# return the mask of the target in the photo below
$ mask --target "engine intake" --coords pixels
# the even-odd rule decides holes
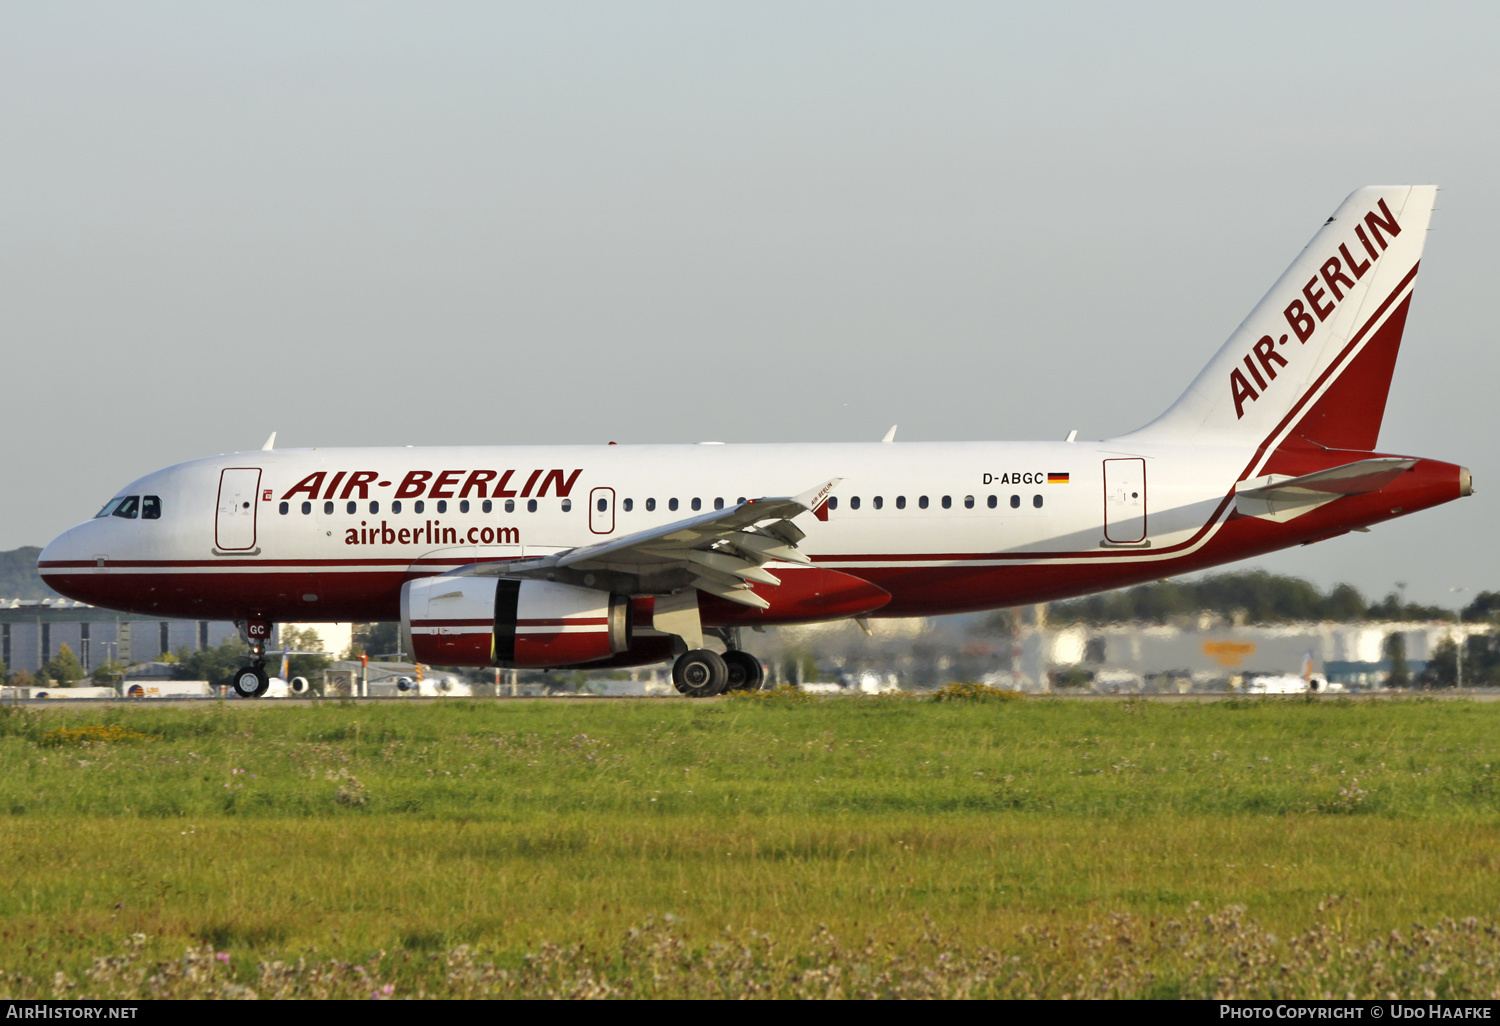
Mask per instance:
[[[402,626],[404,646],[416,661],[429,664],[515,668],[560,667],[602,660],[627,650],[630,645],[630,602],[626,597],[592,589],[545,581],[440,576],[409,581],[402,589]]]

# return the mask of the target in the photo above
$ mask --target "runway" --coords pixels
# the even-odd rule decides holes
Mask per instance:
[[[709,704],[730,701],[731,697],[694,698],[678,695],[611,696],[581,695],[474,697],[470,698],[389,696],[357,698],[316,698],[240,699],[196,698],[34,699],[4,702],[6,706],[35,707],[114,707],[193,708],[221,702],[236,706],[268,709],[330,705],[436,704],[449,702],[509,703],[550,703],[691,702]],[[1418,698],[1446,701],[1470,701],[1482,703],[1500,702],[1500,689],[1444,689],[1436,691],[1391,691],[1298,695],[1252,695],[1228,693],[1080,694],[1057,693],[1025,696],[1030,700],[1090,703],[1146,702],[1160,704],[1201,704],[1228,701],[1305,702],[1379,702]],[[859,694],[825,696],[830,700],[869,698]]]

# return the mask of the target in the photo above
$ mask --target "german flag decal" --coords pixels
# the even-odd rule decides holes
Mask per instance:
[[[1047,476],[1047,484],[1065,484],[1069,483],[1069,473],[1063,473],[1049,472]]]

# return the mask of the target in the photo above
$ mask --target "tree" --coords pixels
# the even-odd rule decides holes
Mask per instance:
[[[400,651],[399,623],[391,622],[379,622],[354,625],[353,638],[353,656],[366,655],[373,659],[393,657]]]
[[[9,673],[7,665],[2,661],[0,661],[0,687],[9,684]]]
[[[1331,591],[1324,603],[1323,619],[1344,622],[1362,620],[1366,610],[1366,602],[1357,589],[1347,584],[1339,584]]]
[[[1445,621],[1452,618],[1452,612],[1436,606],[1424,606],[1413,603],[1402,605],[1396,593],[1391,591],[1381,602],[1371,605],[1366,612],[1366,618],[1374,620],[1399,621]]]
[[[1384,654],[1391,666],[1385,685],[1390,688],[1407,687],[1410,682],[1410,673],[1406,658],[1406,649],[1404,636],[1400,631],[1390,633],[1386,638],[1383,645]]]
[[[69,687],[85,676],[84,669],[74,654],[70,646],[65,643],[59,646],[57,654],[41,669],[43,674],[59,686]]]
[[[1347,584],[1336,585],[1325,597],[1309,582],[1296,578],[1269,574],[1263,570],[1219,574],[1193,582],[1165,581],[1052,605],[1052,617],[1055,622],[1100,624],[1139,621],[1161,623],[1206,612],[1237,622],[1257,624],[1303,621],[1360,619],[1366,612],[1366,602],[1358,590]]]
[[[287,661],[287,678],[301,676],[312,682],[321,682],[323,672],[332,662],[326,654],[290,655]],[[324,643],[316,631],[310,628],[282,627],[280,638],[283,648],[292,651],[319,653],[324,649]]]
[[[1483,591],[1479,593],[1469,605],[1462,610],[1462,616],[1465,623],[1480,623],[1494,620],[1497,613],[1500,613],[1500,592]]]
[[[95,668],[90,676],[95,685],[108,687],[116,685],[122,682],[125,668],[120,664],[110,661],[105,661]]]
[[[1464,675],[1465,683],[1475,686],[1492,686],[1500,681],[1500,638],[1491,633],[1470,635],[1466,640],[1464,652]]]
[[[1419,679],[1419,683],[1428,687],[1455,687],[1457,680],[1457,659],[1458,649],[1455,640],[1450,636],[1444,638],[1434,650]]]
[[[173,672],[176,679],[189,680],[205,680],[211,683],[224,683],[248,661],[248,647],[238,636],[232,636],[216,647],[192,652],[185,648],[179,650]]]

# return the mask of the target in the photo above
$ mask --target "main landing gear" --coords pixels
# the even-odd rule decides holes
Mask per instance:
[[[253,663],[235,672],[231,680],[231,687],[240,698],[259,698],[265,694],[269,685],[269,676],[265,669],[265,648],[271,632],[271,625],[264,620],[253,619],[236,622],[242,638],[246,641]]]
[[[731,691],[750,691],[759,690],[764,680],[764,668],[758,659],[739,648],[737,629],[719,630],[728,650],[722,656],[708,649],[690,650],[678,657],[673,667],[672,676],[674,685],[679,692],[689,697],[709,697]]]

